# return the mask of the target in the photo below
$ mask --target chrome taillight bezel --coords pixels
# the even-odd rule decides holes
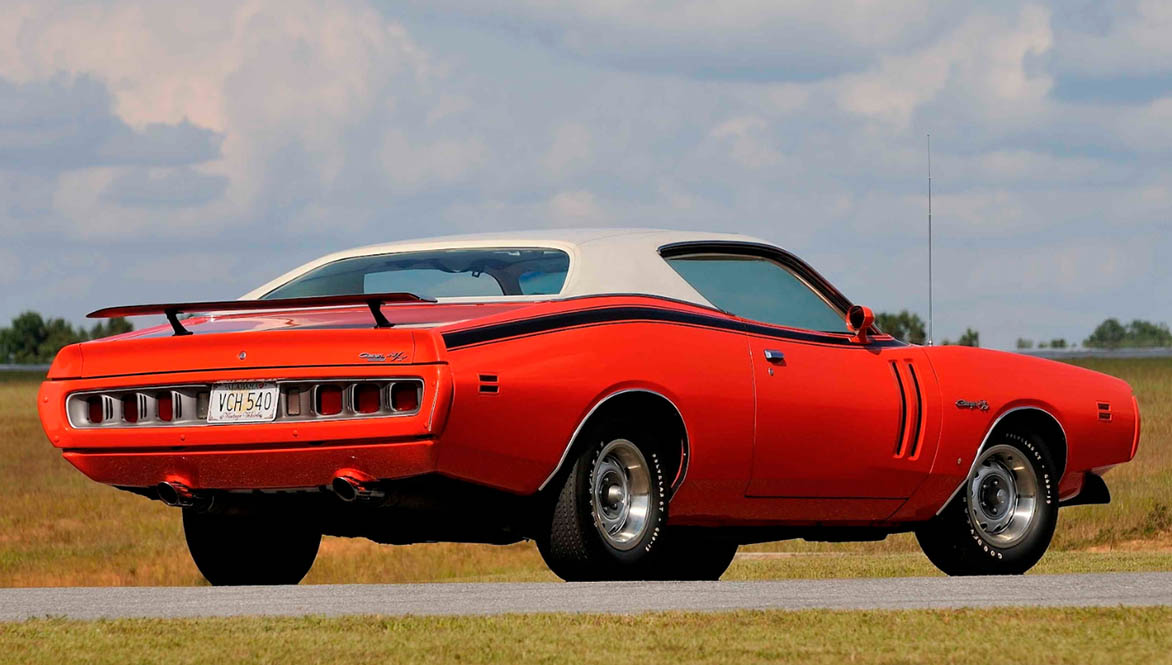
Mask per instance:
[[[277,417],[267,423],[331,421],[414,416],[422,410],[424,381],[417,377],[357,377],[349,378],[283,379],[263,381],[277,384],[279,391]],[[66,413],[71,427],[78,429],[215,426],[222,425],[258,425],[266,423],[207,423],[207,404],[212,387],[233,381],[199,384],[155,385],[71,392],[66,398]],[[340,413],[325,415],[317,413],[317,391],[322,386],[339,386],[342,390],[342,407]],[[354,401],[354,386],[367,383],[379,384],[379,410],[367,413],[359,412]],[[419,394],[416,407],[410,410],[394,410],[391,398],[393,385],[412,384]],[[170,392],[172,403],[172,419],[168,421],[159,418],[158,395]],[[89,418],[89,401],[95,397],[102,399],[103,422],[94,424]],[[137,422],[126,421],[122,403],[128,398],[135,398],[139,413]],[[289,398],[295,395],[297,409],[290,408]]]

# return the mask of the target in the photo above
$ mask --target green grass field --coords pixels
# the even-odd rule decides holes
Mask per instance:
[[[1167,663],[1172,662],[1172,608],[1059,609],[1003,608],[987,610],[834,612],[830,611],[641,614],[636,616],[554,615],[433,618],[254,618],[186,620],[130,620],[83,622],[47,619],[0,625],[0,662],[56,665],[63,662],[110,663],[160,662],[175,665],[216,662],[365,664],[374,663],[601,663],[739,663]]]
[[[40,377],[9,373],[0,375],[0,586],[99,585],[191,585],[204,583],[187,555],[177,510],[91,482],[65,462],[43,437],[33,401]],[[1034,572],[1125,570],[1172,570],[1172,359],[1083,360],[1079,364],[1122,377],[1136,389],[1145,421],[1138,459],[1107,474],[1114,500],[1110,505],[1063,509],[1053,548]],[[532,545],[494,546],[431,544],[397,547],[376,545],[367,541],[327,538],[307,583],[365,582],[553,580]],[[914,575],[938,574],[907,534],[876,543],[830,544],[789,541],[745,548],[724,579]]]

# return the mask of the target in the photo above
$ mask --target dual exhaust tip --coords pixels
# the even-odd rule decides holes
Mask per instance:
[[[375,481],[364,478],[360,473],[343,473],[335,477],[329,487],[339,499],[347,503],[383,499],[385,494]],[[167,506],[185,508],[195,507],[209,501],[206,497],[198,495],[182,482],[172,480],[160,482],[155,488],[159,500]]]
[[[176,481],[164,481],[155,486],[158,499],[168,506],[175,507],[188,508],[211,502],[207,498],[198,496],[184,483]]]
[[[357,477],[353,475],[338,475],[332,480],[330,488],[339,499],[348,503],[359,501],[365,501],[376,500],[384,498],[385,494],[375,482]]]

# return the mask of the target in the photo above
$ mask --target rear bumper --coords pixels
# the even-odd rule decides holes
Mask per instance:
[[[64,458],[95,481],[122,487],[152,487],[163,481],[179,482],[192,489],[289,489],[328,486],[340,472],[364,474],[375,479],[395,479],[431,473],[436,469],[434,441],[428,440],[365,443],[360,445],[325,446],[266,449],[164,451],[64,451]]]
[[[190,372],[91,379],[52,380],[43,383],[37,402],[46,435],[69,462],[95,481],[122,487],[151,487],[163,481],[179,482],[192,489],[257,489],[308,488],[328,485],[340,472],[377,479],[394,479],[430,473],[436,470],[436,440],[443,431],[452,397],[450,372],[445,364],[398,365],[347,367],[255,369],[228,372]],[[205,424],[72,427],[65,411],[65,401],[72,392],[226,381],[275,381],[342,377],[375,378],[389,375],[422,379],[424,387],[419,411],[411,415],[358,417],[326,420],[218,425]]]

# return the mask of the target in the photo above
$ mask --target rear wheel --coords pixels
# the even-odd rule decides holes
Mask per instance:
[[[666,519],[665,476],[662,464],[663,436],[652,428],[627,420],[608,419],[584,432],[590,445],[583,447],[568,472],[563,476],[538,547],[546,563],[555,574],[568,581],[643,579],[647,577],[646,566],[655,559]]]
[[[1048,547],[1058,521],[1057,470],[1047,449],[1039,443],[1017,434],[1006,433],[981,452],[961,491],[939,516],[916,531],[917,538],[924,552],[935,565],[949,575],[1021,574],[1036,564]]]
[[[246,515],[202,513],[186,508],[183,512],[184,532],[191,556],[202,575],[214,586],[297,584],[308,573],[314,562],[321,540],[321,533],[292,519],[284,519],[270,515]]]

